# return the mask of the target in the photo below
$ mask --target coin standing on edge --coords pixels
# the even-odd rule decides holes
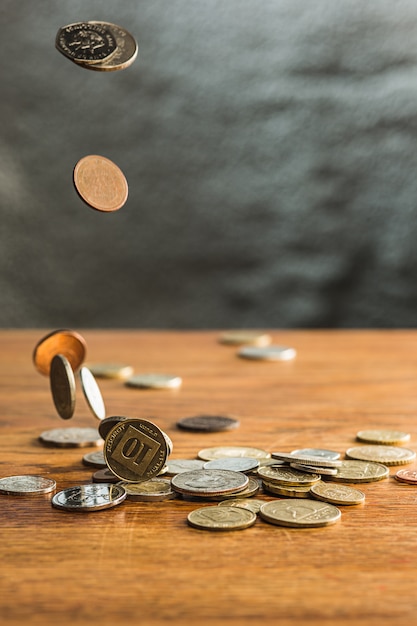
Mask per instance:
[[[80,428],[75,427],[71,428],[62,428],[45,431],[39,436],[39,440],[43,443],[51,446],[69,448],[96,446],[100,446],[103,442],[97,430],[93,428]]]
[[[93,512],[111,508],[121,503],[126,497],[126,492],[121,486],[117,485],[102,483],[89,484],[71,487],[63,490],[54,495],[51,501],[53,507],[75,512]]]
[[[240,424],[238,420],[227,416],[215,415],[196,415],[198,416],[186,417],[179,420],[176,425],[183,430],[202,432],[219,432],[238,428]]]
[[[10,495],[33,495],[49,493],[56,490],[56,480],[45,478],[40,476],[26,475],[17,475],[15,476],[11,476],[0,479],[0,493]]]
[[[195,510],[189,513],[187,520],[189,525],[197,529],[215,531],[225,531],[246,529],[254,524],[257,518],[256,514],[247,509],[235,507],[221,506],[207,506]]]
[[[83,393],[89,407],[94,416],[99,420],[103,420],[106,415],[105,407],[102,395],[99,387],[93,375],[89,369],[85,366],[80,369],[80,377]]]
[[[112,212],[120,209],[125,203],[128,197],[128,183],[123,173],[118,166],[109,159],[105,157],[97,155],[88,155],[79,160],[75,166],[73,174],[73,180],[76,191],[82,200],[93,209],[103,212]]]
[[[274,345],[264,347],[248,346],[242,347],[237,353],[239,357],[252,360],[271,361],[286,361],[295,358],[296,354],[296,350],[290,347]]]
[[[51,363],[54,356],[61,353],[69,362],[74,372],[76,372],[84,361],[86,353],[86,343],[83,337],[77,332],[67,329],[52,331],[37,342],[33,352],[33,361],[36,368],[42,375],[49,376]]]
[[[64,355],[58,354],[52,358],[50,369],[50,385],[53,401],[56,409],[59,415],[62,419],[69,419],[73,416],[75,408],[76,398],[75,380],[73,371],[71,365]]]

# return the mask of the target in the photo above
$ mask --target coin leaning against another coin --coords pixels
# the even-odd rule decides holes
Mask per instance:
[[[260,511],[260,515],[264,521],[274,524],[296,528],[312,528],[326,526],[336,522],[341,518],[341,513],[339,509],[333,505],[327,503],[306,499],[294,499],[290,500],[281,500],[269,502],[262,505]]]
[[[94,416],[99,420],[103,420],[106,415],[105,407],[102,395],[99,387],[93,375],[89,369],[85,366],[80,369],[80,377],[83,393],[89,407]]]

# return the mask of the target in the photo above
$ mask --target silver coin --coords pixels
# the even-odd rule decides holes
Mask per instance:
[[[175,491],[189,495],[207,496],[239,491],[244,489],[249,484],[249,479],[245,474],[228,470],[203,470],[205,469],[182,473],[174,476],[171,481],[172,487]]]
[[[313,448],[307,448],[303,449],[292,450],[291,454],[311,457],[315,457],[324,458],[330,460],[336,460],[340,459],[340,453],[335,451],[325,449]]]
[[[11,476],[0,479],[0,493],[11,495],[30,495],[43,494],[55,491],[56,487],[56,482],[52,479],[44,478],[40,476],[26,475],[18,475],[14,476]]]
[[[76,400],[75,377],[71,365],[67,358],[64,355],[58,354],[52,358],[50,368],[50,387],[54,404],[59,416],[63,419],[68,419],[72,417],[74,413]]]
[[[226,470],[239,471],[245,473],[257,469],[259,466],[259,460],[253,458],[247,457],[226,457],[228,458],[213,459],[215,460],[207,461],[204,465],[204,469],[219,469]]]
[[[182,383],[181,377],[167,374],[147,373],[142,374],[138,374],[127,379],[125,385],[129,387],[153,389],[172,389],[180,387]]]
[[[93,375],[89,369],[85,366],[80,369],[80,376],[83,392],[90,410],[97,419],[102,420],[106,417],[106,412],[104,403],[100,389]]]
[[[297,470],[303,471],[309,473],[324,475],[333,476],[337,475],[337,468],[329,468],[316,466],[312,466],[296,463],[290,463],[290,467]]]
[[[330,480],[338,482],[351,483],[362,483],[375,482],[389,477],[389,468],[380,463],[370,462],[355,460],[344,460],[338,470],[337,475],[330,477]]]
[[[118,482],[126,491],[128,500],[137,501],[153,502],[169,500],[177,497],[177,493],[172,489],[170,480],[159,478],[152,478],[152,479],[138,483]]]
[[[381,463],[388,466],[401,465],[411,463],[416,457],[416,453],[412,450],[403,447],[384,445],[368,445],[366,446],[357,446],[350,448],[346,452],[347,458],[357,460]]]
[[[115,485],[106,483],[89,484],[71,487],[63,490],[53,496],[52,501],[52,505],[56,508],[77,512],[90,512],[111,508],[121,503],[126,497],[126,492],[124,488],[119,485]]]
[[[45,431],[39,436],[39,440],[43,443],[50,446],[70,448],[79,447],[98,446],[102,445],[103,442],[97,430],[93,428],[81,428],[73,427],[71,428],[62,428]]]
[[[243,346],[237,353],[239,357],[254,360],[279,361],[284,361],[293,359],[296,355],[296,350],[290,347],[275,345],[272,345],[263,347],[253,346]]]
[[[203,469],[204,461],[196,459],[173,459],[168,461],[167,466],[166,474],[169,476],[173,476],[177,474],[191,471]]]
[[[327,459],[320,457],[310,456],[290,453],[280,452],[272,452],[271,454],[272,458],[286,461],[290,463],[296,462],[300,464],[313,466],[328,467],[338,467],[342,464],[340,460],[333,460]]]
[[[89,467],[102,468],[106,468],[107,466],[104,457],[103,450],[98,451],[90,452],[84,455],[82,459],[83,464]]]

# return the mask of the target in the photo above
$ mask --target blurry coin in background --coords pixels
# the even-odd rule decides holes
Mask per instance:
[[[78,333],[74,331],[66,329],[54,331],[46,335],[36,344],[33,354],[33,361],[36,368],[42,375],[49,376],[51,363],[54,356],[61,353],[69,362],[74,372],[78,370],[85,358],[86,352],[86,343],[83,337]]]
[[[50,386],[53,400],[56,410],[62,419],[68,419],[72,417],[74,412],[76,399],[75,379],[71,365],[65,356],[58,354],[52,358],[50,369]]]
[[[74,427],[70,428],[64,428],[54,429],[42,432],[38,439],[43,443],[55,447],[72,448],[94,446],[100,446],[103,442],[97,430],[93,428],[81,428]]]
[[[271,336],[263,332],[246,330],[231,330],[222,333],[219,338],[219,342],[228,345],[245,345],[266,346],[270,344],[272,340]]]
[[[180,387],[182,383],[181,377],[167,374],[149,373],[142,374],[138,374],[127,379],[125,385],[129,387],[148,389],[172,389]]]
[[[264,347],[248,346],[241,347],[237,354],[239,357],[252,360],[273,361],[284,361],[293,359],[296,355],[295,349],[289,347],[274,345]]]
[[[0,479],[0,493],[10,495],[32,495],[49,493],[57,488],[55,480],[39,476],[27,475],[17,475],[15,476],[11,476]]]
[[[97,483],[108,483],[115,484],[120,482],[120,478],[112,473],[109,468],[100,469],[93,473],[92,478],[92,482]]]
[[[270,458],[270,453],[265,450],[257,448],[242,446],[218,446],[216,447],[206,448],[199,451],[197,457],[203,460],[208,461],[220,458],[233,457],[250,457],[258,459],[258,460]]]
[[[92,363],[87,365],[93,375],[97,378],[114,379],[125,380],[133,375],[133,367],[125,364],[117,363]]]
[[[182,429],[187,430],[203,432],[213,432],[229,430],[238,428],[240,424],[238,420],[230,417],[218,415],[196,415],[198,416],[187,417],[183,418],[177,422],[177,426]]]
[[[102,439],[106,439],[107,436],[111,429],[117,424],[122,421],[129,419],[128,417],[124,416],[110,416],[100,421],[98,428],[98,431]]]
[[[248,457],[229,457],[212,460],[205,462],[204,469],[222,469],[226,470],[239,471],[245,473],[257,469],[259,466],[259,461],[256,459]]]
[[[366,442],[371,444],[390,445],[399,445],[408,442],[410,439],[410,434],[401,431],[387,430],[380,429],[378,430],[362,430],[358,432],[356,436],[359,441]]]
[[[416,458],[416,453],[412,450],[396,446],[380,445],[370,445],[366,446],[356,446],[346,450],[346,456],[350,459],[375,462],[388,466],[400,465],[410,463]]]
[[[338,460],[341,456],[339,452],[325,449],[313,448],[307,448],[303,449],[299,449],[291,451],[291,454],[297,456],[317,457],[331,460]]]
[[[107,468],[107,466],[104,457],[103,450],[98,451],[90,452],[84,455],[82,459],[83,464],[89,467],[102,468]]]
[[[203,469],[204,461],[195,459],[169,459],[167,465],[167,469],[166,474],[169,476],[173,476],[180,473],[191,471],[198,469]]]
[[[91,411],[96,418],[100,420],[104,419],[106,414],[105,407],[100,389],[93,375],[89,369],[85,366],[80,369],[80,378],[84,395],[88,405]]]
[[[123,173],[118,166],[109,159],[105,157],[97,155],[88,155],[79,160],[75,166],[73,174],[73,180],[76,191],[82,200],[93,209],[104,212],[112,212],[120,209],[126,202],[128,195],[128,183]]]

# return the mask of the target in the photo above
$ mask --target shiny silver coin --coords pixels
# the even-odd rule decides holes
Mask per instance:
[[[238,420],[227,416],[213,415],[199,415],[195,416],[183,418],[177,422],[177,427],[186,430],[202,432],[218,432],[238,428],[240,424]]]
[[[244,446],[220,446],[216,447],[202,449],[198,453],[198,458],[207,461],[221,458],[232,457],[248,457],[255,458],[259,460],[270,458],[271,454],[265,450],[257,448]]]
[[[341,460],[333,460],[327,459],[320,457],[320,458],[313,456],[281,452],[272,452],[271,454],[272,458],[286,461],[290,463],[294,462],[305,465],[325,467],[331,467],[335,468],[341,465]]]
[[[17,475],[15,476],[11,476],[0,479],[0,493],[10,495],[33,495],[49,493],[56,490],[56,484],[55,480],[41,477],[42,476],[24,475]]]
[[[175,389],[180,387],[182,383],[182,377],[167,374],[147,373],[143,374],[138,374],[127,379],[125,385],[129,387],[148,389]]]
[[[98,451],[90,452],[84,455],[82,459],[82,463],[87,466],[101,469],[107,467],[104,457],[103,450]]]
[[[46,445],[57,447],[72,448],[94,446],[100,446],[103,442],[97,430],[93,428],[81,428],[74,427],[70,428],[62,428],[45,431],[39,436],[39,440]]]
[[[237,471],[245,473],[251,471],[256,470],[259,466],[259,460],[253,458],[247,457],[226,457],[228,458],[213,459],[215,460],[207,461],[204,465],[204,469],[217,469]]]
[[[203,469],[204,461],[196,459],[172,459],[168,460],[166,472],[167,476],[173,476],[177,474],[191,471],[195,470],[199,470]]]
[[[290,454],[311,457],[315,457],[322,458],[330,460],[338,460],[341,456],[339,452],[325,449],[313,448],[307,448],[294,450]]]
[[[172,488],[176,491],[187,495],[206,496],[213,496],[230,492],[237,492],[244,489],[249,484],[249,479],[245,474],[228,470],[203,470],[205,469],[178,474],[171,479]]]
[[[337,468],[328,468],[316,466],[312,466],[295,463],[290,463],[290,467],[297,470],[303,471],[309,473],[318,474],[322,475],[333,476],[337,475]]]
[[[126,497],[126,492],[122,486],[105,483],[99,484],[97,483],[76,486],[65,489],[54,495],[51,502],[53,507],[75,512],[91,512],[111,508],[121,503]]]
[[[106,417],[106,412],[104,403],[100,389],[93,375],[89,369],[85,366],[80,369],[80,376],[83,392],[88,405],[92,413],[97,419],[102,420]]]
[[[290,347],[275,345],[272,345],[263,347],[251,346],[243,346],[237,353],[239,357],[252,360],[275,361],[284,361],[293,359],[296,355],[296,350]]]
[[[56,409],[59,415],[62,419],[68,419],[72,417],[75,409],[76,397],[75,380],[73,371],[70,363],[66,357],[61,354],[57,354],[52,359],[50,367],[50,385],[53,401]]]
[[[230,506],[234,507],[247,509],[251,511],[256,514],[259,513],[260,508],[264,503],[266,501],[252,498],[236,498],[232,499],[222,500],[217,506]]]

